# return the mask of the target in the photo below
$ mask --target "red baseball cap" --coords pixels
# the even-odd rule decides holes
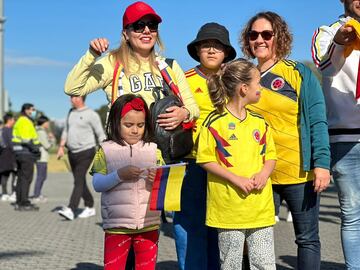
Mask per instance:
[[[125,29],[128,25],[133,23],[139,20],[143,17],[147,15],[149,15],[153,16],[159,24],[162,20],[160,16],[155,12],[153,8],[144,2],[140,1],[139,1],[132,4],[127,7],[123,16],[123,28]]]

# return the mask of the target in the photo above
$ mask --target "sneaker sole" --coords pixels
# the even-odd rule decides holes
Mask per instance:
[[[62,213],[58,212],[58,214],[68,220],[72,221],[74,218],[71,219],[71,218]]]
[[[96,212],[95,214],[86,216],[78,216],[78,218],[88,218],[96,215]]]

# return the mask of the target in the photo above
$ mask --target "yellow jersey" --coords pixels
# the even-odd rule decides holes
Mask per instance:
[[[271,132],[264,120],[261,116],[248,110],[246,118],[242,121],[235,117],[226,109],[224,113],[220,114],[215,111],[209,114],[202,127],[199,138],[199,144],[197,156],[197,163],[201,163],[216,162],[231,172],[237,175],[248,178],[261,171],[265,160],[276,160],[276,155],[275,148]],[[271,181],[268,181],[265,187],[260,191],[253,191],[246,195],[242,190],[226,180],[208,172],[207,203],[206,224],[211,227],[231,229],[242,229],[266,227],[274,224],[274,207]]]
[[[202,73],[198,67],[196,67],[189,70],[185,73],[186,78],[189,85],[192,93],[199,108],[200,112],[199,118],[196,121],[195,130],[194,128],[193,135],[194,146],[191,154],[187,157],[196,159],[196,155],[198,146],[198,138],[202,124],[209,113],[214,110],[214,108],[209,95],[207,83],[207,76],[203,73]]]
[[[300,90],[302,79],[300,73],[295,70],[295,62],[288,60],[282,60],[277,63],[271,68],[261,75],[261,84],[263,88],[259,102],[248,107],[250,109],[262,115],[271,128],[275,144],[277,156],[277,161],[276,166],[271,176],[272,184],[294,184],[303,183],[314,179],[313,171],[305,172],[302,168],[301,154],[300,119],[299,102]]]

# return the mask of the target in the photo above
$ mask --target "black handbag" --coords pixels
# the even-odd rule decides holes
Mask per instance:
[[[159,114],[166,113],[166,109],[172,106],[182,107],[183,105],[180,99],[169,91],[166,86],[165,88],[158,87],[153,87],[153,96],[155,101],[150,105],[150,109],[151,119],[154,131],[155,140],[158,146],[162,153],[162,156],[166,164],[176,163],[190,153],[193,147],[192,130],[191,128],[185,129],[182,124],[173,130],[166,130],[162,127],[156,122]],[[164,98],[160,98],[162,92],[163,94]]]

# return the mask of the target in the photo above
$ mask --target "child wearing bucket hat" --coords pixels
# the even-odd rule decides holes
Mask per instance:
[[[196,38],[188,44],[187,49],[190,56],[200,64],[185,73],[188,82],[197,104],[200,110],[200,115],[196,122],[196,129],[193,133],[194,147],[192,153],[187,157],[188,166],[186,175],[183,182],[181,200],[181,211],[175,212],[174,219],[174,229],[177,254],[179,267],[181,270],[188,269],[206,270],[209,269],[220,269],[219,254],[216,229],[205,226],[207,172],[196,164],[197,144],[199,132],[204,121],[209,113],[211,113],[214,109],[210,99],[207,84],[207,77],[212,74],[218,72],[222,64],[236,58],[236,52],[230,43],[228,30],[223,26],[214,22],[203,24],[198,32]]]

